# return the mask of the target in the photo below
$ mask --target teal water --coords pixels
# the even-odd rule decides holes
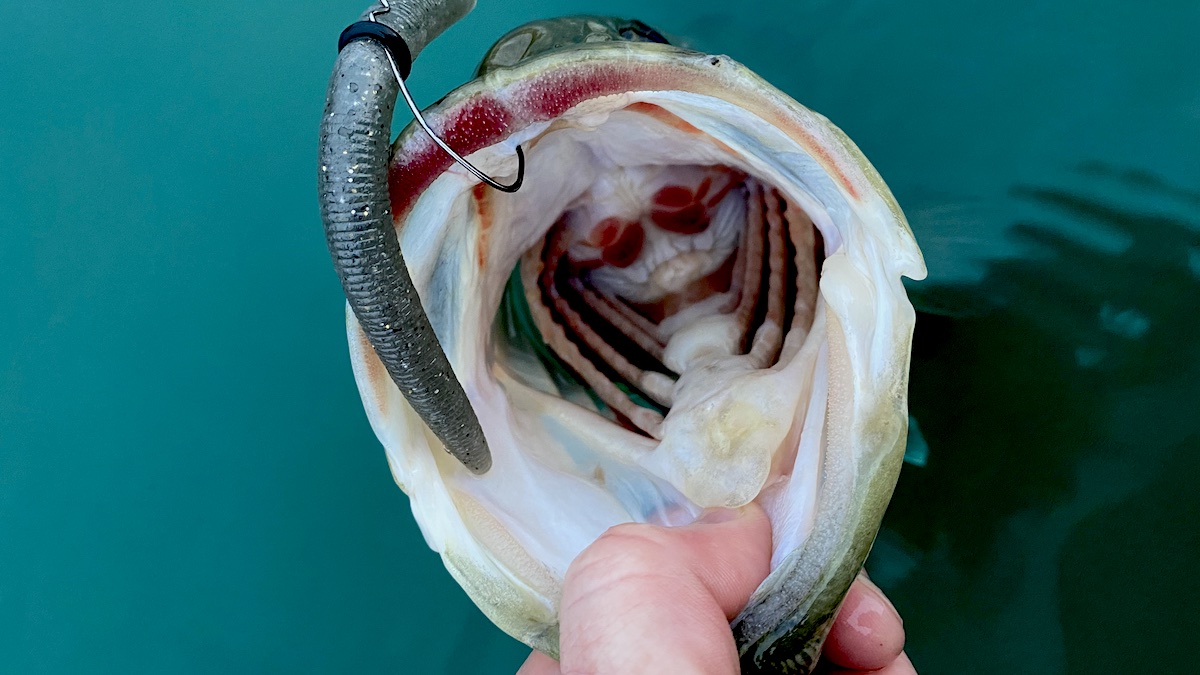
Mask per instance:
[[[0,672],[513,672],[526,652],[480,616],[425,546],[361,411],[344,347],[341,294],[321,234],[315,195],[316,130],[337,35],[365,2],[210,2],[200,5],[139,2],[0,5],[0,543]],[[1200,4],[1182,0],[1141,5],[1113,0],[1065,0],[972,7],[960,2],[509,2],[483,0],[475,12],[422,55],[410,83],[425,104],[464,81],[492,39],[525,20],[585,11],[630,15],[735,58],[844,128],[878,167],[904,206],[926,254],[932,278],[911,288],[919,315],[910,402],[929,450],[924,467],[907,467],[869,567],[906,617],[910,652],[922,673],[1192,672],[1200,585],[1192,571],[1199,551],[1200,368]]]

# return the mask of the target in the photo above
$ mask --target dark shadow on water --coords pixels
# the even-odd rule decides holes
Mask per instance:
[[[1068,674],[1140,672],[1150,664],[1155,672],[1195,672],[1197,637],[1200,633],[1200,616],[1195,608],[1200,597],[1200,579],[1195,570],[1200,547],[1200,530],[1196,478],[1200,473],[1200,436],[1192,435],[1174,448],[1155,479],[1135,494],[1112,507],[1099,510],[1080,522],[1070,535],[1061,558],[1059,584]]]
[[[1030,251],[1025,257],[991,262],[979,283],[956,287],[913,285],[916,307],[970,307],[969,313],[919,313],[913,352],[910,406],[931,449],[927,467],[905,467],[871,564],[886,570],[887,585],[906,614],[912,648],[920,654],[923,637],[942,646],[957,633],[976,636],[986,631],[965,624],[994,621],[1000,627],[1025,595],[1032,595],[1030,630],[1061,629],[1060,650],[1069,673],[1122,672],[1149,663],[1173,673],[1192,666],[1192,647],[1200,625],[1192,608],[1200,599],[1194,568],[1199,546],[1200,493],[1193,483],[1200,467],[1200,231],[1197,222],[1166,214],[1200,208],[1200,193],[1169,184],[1152,174],[1088,163],[1079,172],[1100,185],[1102,197],[1045,187],[1017,186],[1011,194],[1045,215],[1011,228]],[[1132,243],[1119,252],[1101,250],[1066,234],[1081,227],[1111,232]],[[1110,195],[1125,192],[1172,207],[1153,211],[1125,206]],[[922,672],[949,672],[965,663],[930,653]],[[1027,637],[998,629],[990,635],[1018,644]],[[1002,672],[977,663],[971,672]]]

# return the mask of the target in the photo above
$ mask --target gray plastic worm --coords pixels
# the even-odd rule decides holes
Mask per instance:
[[[339,54],[330,82],[320,132],[318,187],[327,242],[349,303],[374,349],[403,395],[448,450],[475,474],[483,474],[491,467],[491,456],[479,422],[434,333],[406,267],[393,223],[387,182],[390,130],[398,89],[384,49],[372,40],[351,41]],[[376,20],[394,29],[407,42],[413,59],[433,39],[474,7],[474,0],[411,0],[393,3],[389,12],[376,14]],[[377,4],[363,14],[362,20],[381,8]]]

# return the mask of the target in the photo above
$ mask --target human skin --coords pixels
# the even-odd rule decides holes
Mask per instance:
[[[535,651],[518,671],[518,675],[603,675],[611,673],[698,673],[721,675],[739,674],[738,657],[729,624],[770,570],[771,527],[763,510],[754,504],[738,510],[711,510],[692,526],[669,528],[643,524],[627,524],[611,528],[578,556],[566,573],[560,610],[561,663]],[[882,675],[916,675],[903,649],[904,633],[901,618],[887,598],[862,574],[851,587],[825,644],[819,672],[845,674],[870,671]]]

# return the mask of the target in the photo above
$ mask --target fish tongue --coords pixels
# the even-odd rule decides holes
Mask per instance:
[[[719,316],[710,321],[703,321],[672,339],[668,354],[678,342],[686,342],[691,350],[674,390],[675,404],[663,422],[663,440],[643,464],[648,470],[671,483],[692,501],[702,507],[738,507],[752,501],[761,491],[769,477],[774,457],[787,436],[792,409],[782,400],[771,372],[758,370],[750,357],[743,355],[730,355],[728,351],[734,338],[715,324]]]

